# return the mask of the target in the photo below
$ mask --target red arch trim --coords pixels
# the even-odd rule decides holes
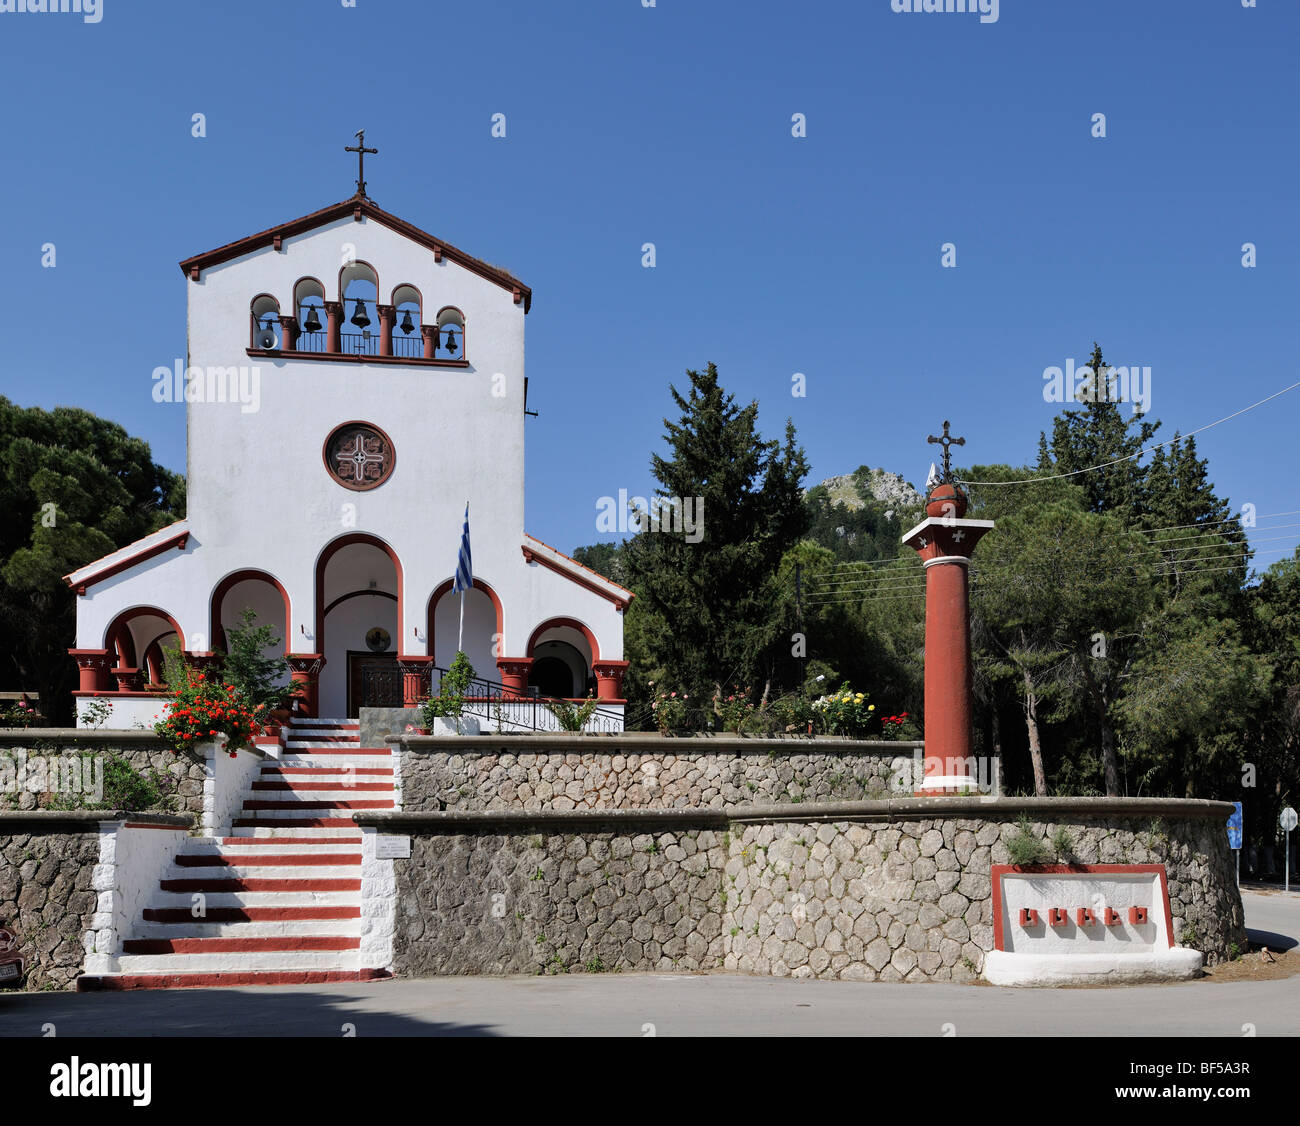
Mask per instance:
[[[435,633],[434,628],[437,603],[446,594],[450,592],[454,584],[454,580],[448,579],[435,588],[427,604],[426,621],[427,650],[430,657],[437,657],[434,642]],[[496,632],[499,637],[504,637],[503,606],[495,591],[482,580],[476,577],[472,580],[474,588],[485,594],[493,604],[496,620]]]
[[[135,658],[134,645],[129,630],[125,629],[129,622],[139,617],[152,616],[161,618],[169,623],[177,636],[181,649],[185,650],[185,636],[179,625],[173,617],[157,607],[142,606],[129,609],[118,614],[109,624],[104,635],[106,649],[114,648],[117,641],[122,637],[131,649],[132,665],[127,667],[135,667]],[[117,655],[124,656],[124,652]]]
[[[210,599],[210,630],[209,639],[210,647],[215,650],[224,630],[221,624],[221,613],[225,597],[236,584],[245,581],[263,581],[275,587],[281,596],[284,612],[283,632],[282,639],[284,652],[291,652],[291,607],[289,595],[280,582],[267,572],[255,569],[244,569],[230,573],[217,584]]]
[[[351,533],[334,540],[323,549],[318,557],[315,570],[315,638],[313,646],[315,652],[325,653],[325,623],[324,582],[327,565],[332,556],[344,547],[354,544],[365,544],[376,547],[388,555],[395,568],[397,595],[397,626],[399,633],[398,652],[402,652],[403,640],[400,635],[404,627],[404,581],[402,565],[396,551],[383,540],[367,533]]]
[[[532,657],[538,640],[542,633],[549,629],[563,627],[569,627],[581,633],[586,639],[590,648],[592,666],[600,660],[599,647],[594,634],[587,626],[578,620],[566,617],[556,617],[548,619],[536,627],[530,637],[525,652],[525,656]]]

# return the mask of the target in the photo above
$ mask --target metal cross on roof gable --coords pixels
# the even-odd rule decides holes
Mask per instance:
[[[955,445],[965,445],[964,437],[951,437],[949,433],[950,422],[946,419],[943,423],[943,431],[942,436],[929,435],[927,439],[927,443],[940,444],[943,448],[943,467],[941,481],[949,484],[952,480],[950,453],[950,446]]]
[[[364,177],[364,157],[365,153],[378,154],[377,148],[367,148],[364,143],[364,128],[355,134],[359,142],[358,146],[345,146],[345,151],[358,153],[359,166],[357,182],[357,194],[362,197],[366,197],[366,187]]]

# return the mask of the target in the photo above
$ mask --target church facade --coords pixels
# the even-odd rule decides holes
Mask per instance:
[[[362,706],[412,706],[427,694],[431,667],[447,668],[456,652],[461,598],[451,592],[465,508],[469,505],[474,586],[464,597],[463,646],[479,677],[497,681],[504,696],[600,697],[603,709],[622,709],[622,616],[632,593],[524,532],[525,322],[533,294],[523,282],[378,208],[361,185],[353,198],[181,262],[188,289],[187,361],[155,372],[155,399],[186,398],[188,517],[66,576],[77,597],[78,715],[96,697],[112,703],[111,728],[151,723],[161,710],[162,651],[176,645],[200,665],[212,659],[246,608],[276,628],[312,715],[354,717]]]

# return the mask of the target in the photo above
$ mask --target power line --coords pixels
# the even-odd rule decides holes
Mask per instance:
[[[1025,484],[1069,478],[1111,467],[1129,461],[1160,448],[1179,442],[1217,426],[1252,410],[1299,387],[1300,382],[1296,382],[1267,397],[1229,415],[1184,434],[1176,434],[1174,438],[1139,450],[1132,454],[1087,468],[1048,476],[1038,476],[1012,481],[988,482],[961,481],[964,485],[996,487]]]
[[[1146,529],[1134,529],[1145,534],[1166,531],[1179,530],[1187,528],[1207,528],[1213,525],[1231,522],[1240,519],[1240,514],[1222,520],[1198,522],[1183,525]],[[1300,515],[1300,510],[1266,514],[1257,514],[1256,519],[1266,519],[1294,515]]]

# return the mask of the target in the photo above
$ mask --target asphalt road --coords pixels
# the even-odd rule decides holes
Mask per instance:
[[[1241,1036],[1248,1025],[1259,1036],[1300,1035],[1300,978],[1234,983],[1205,981],[1153,986],[1047,990],[945,985],[913,985],[774,979],[731,975],[614,974],[495,978],[445,978],[357,984],[99,994],[48,993],[0,995],[0,1036],[40,1036],[48,1023],[59,1036],[341,1036],[351,1024],[356,1036],[587,1036],[944,1035],[1034,1035]],[[1246,892],[1243,897],[1251,938],[1280,949],[1300,943],[1300,894]]]

